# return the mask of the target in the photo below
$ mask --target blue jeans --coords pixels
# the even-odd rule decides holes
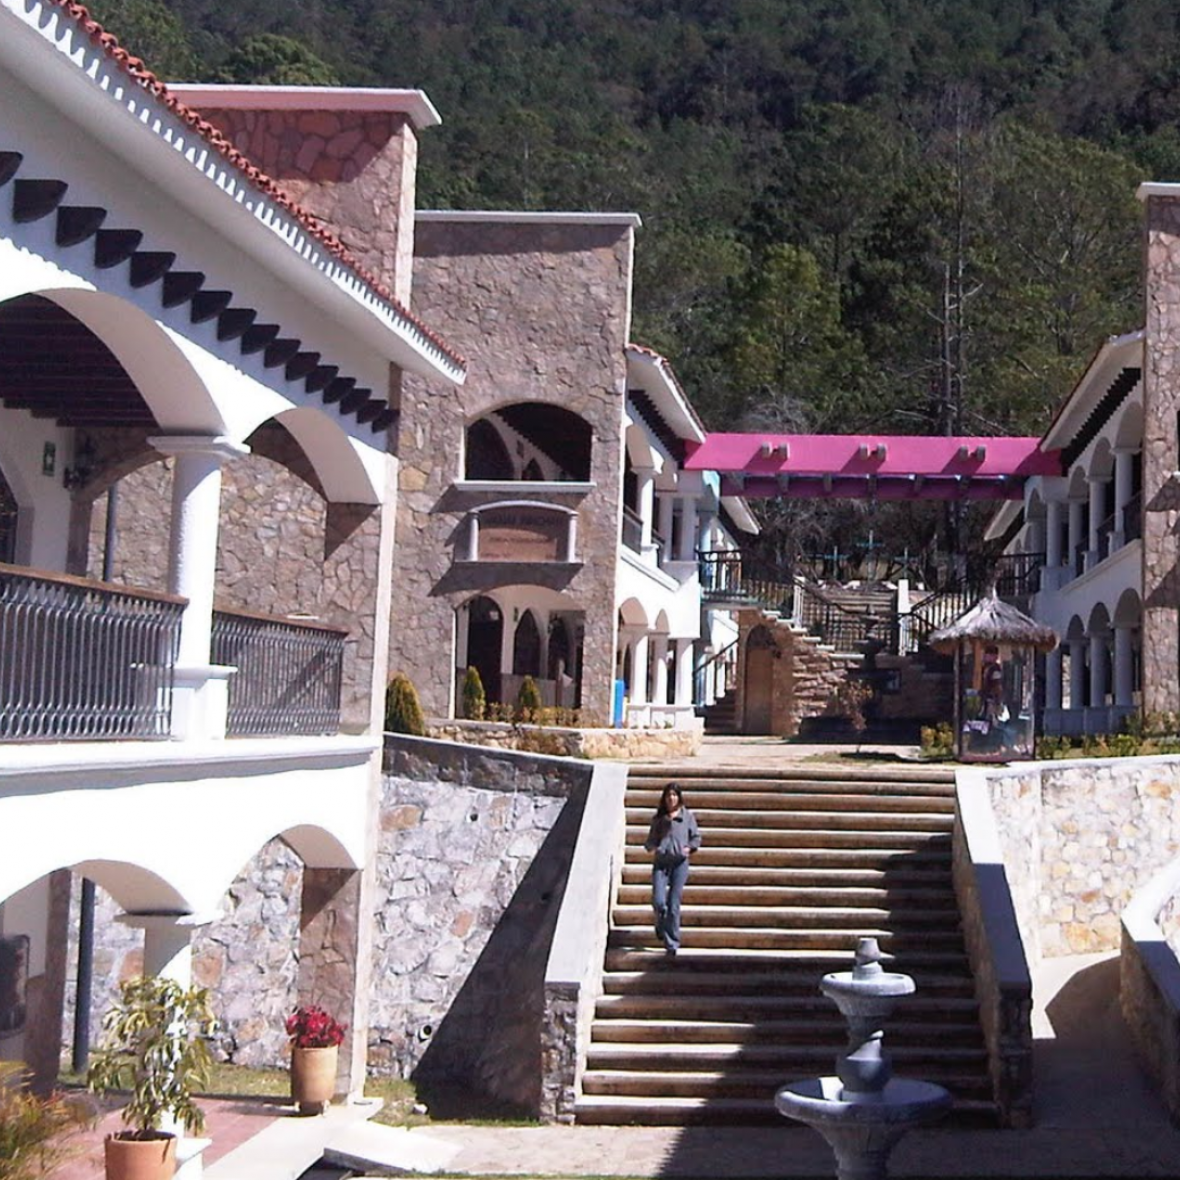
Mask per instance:
[[[652,888],[652,903],[655,916],[655,933],[662,941],[666,950],[673,952],[679,950],[681,931],[681,897],[689,872],[689,859],[686,857],[677,861],[664,861],[657,859],[653,867]]]

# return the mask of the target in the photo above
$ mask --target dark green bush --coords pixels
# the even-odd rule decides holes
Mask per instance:
[[[473,666],[467,667],[462,688],[462,714],[465,719],[479,721],[484,720],[487,709],[486,693],[478,669]]]
[[[406,675],[400,673],[391,680],[386,692],[385,725],[386,732],[420,736],[425,736],[425,724],[419,697],[413,684]]]

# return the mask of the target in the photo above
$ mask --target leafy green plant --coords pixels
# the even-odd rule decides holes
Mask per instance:
[[[943,759],[953,755],[955,748],[955,738],[953,726],[948,722],[941,722],[936,726],[932,727],[926,726],[922,727],[920,733],[920,745],[922,756],[931,759]]]
[[[57,1166],[76,1152],[77,1147],[69,1138],[70,1132],[93,1123],[93,1117],[75,1097],[67,1097],[57,1092],[44,1097],[27,1089],[28,1073],[21,1062],[0,1062],[0,1180],[41,1180],[52,1173]]]
[[[486,693],[478,669],[473,666],[467,666],[462,689],[462,709],[464,718],[477,721],[484,719],[487,708]]]
[[[413,683],[405,674],[399,673],[391,681],[386,692],[385,728],[386,732],[420,736],[425,736],[425,723],[419,698]]]
[[[121,1112],[126,1123],[134,1129],[134,1138],[152,1138],[164,1119],[172,1117],[193,1135],[202,1132],[205,1119],[193,1095],[208,1082],[211,1059],[207,1042],[216,1024],[206,988],[182,988],[176,981],[158,976],[129,980],[121,985],[119,999],[103,1019],[104,1044],[94,1056],[86,1083],[97,1094],[115,1090],[128,1090],[131,1097]]]
[[[543,703],[539,689],[532,675],[524,675],[517,693],[515,719],[522,722],[532,722],[541,710]]]

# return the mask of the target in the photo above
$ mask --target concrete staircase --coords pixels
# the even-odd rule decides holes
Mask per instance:
[[[849,967],[857,936],[875,934],[896,968],[915,976],[919,994],[900,1003],[886,1034],[897,1074],[941,1082],[953,1091],[959,1118],[995,1123],[985,1053],[951,880],[952,780],[949,773],[927,768],[893,770],[800,769],[786,777],[770,772],[667,771],[633,767],[627,795],[627,854],[606,953],[604,992],[597,1006],[577,1122],[667,1124],[777,1121],[771,1098],[783,1081],[829,1073],[847,1030],[834,1005],[817,990],[822,973]],[[664,957],[651,928],[649,858],[641,846],[662,785],[673,778],[681,782],[706,839],[694,859],[684,900],[683,945],[677,958]]]

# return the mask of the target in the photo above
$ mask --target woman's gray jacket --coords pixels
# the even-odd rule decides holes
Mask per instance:
[[[690,851],[696,851],[701,845],[702,839],[700,829],[691,811],[683,806],[675,817],[659,813],[653,818],[644,846],[647,851],[654,852],[658,863],[677,863],[684,860]]]

